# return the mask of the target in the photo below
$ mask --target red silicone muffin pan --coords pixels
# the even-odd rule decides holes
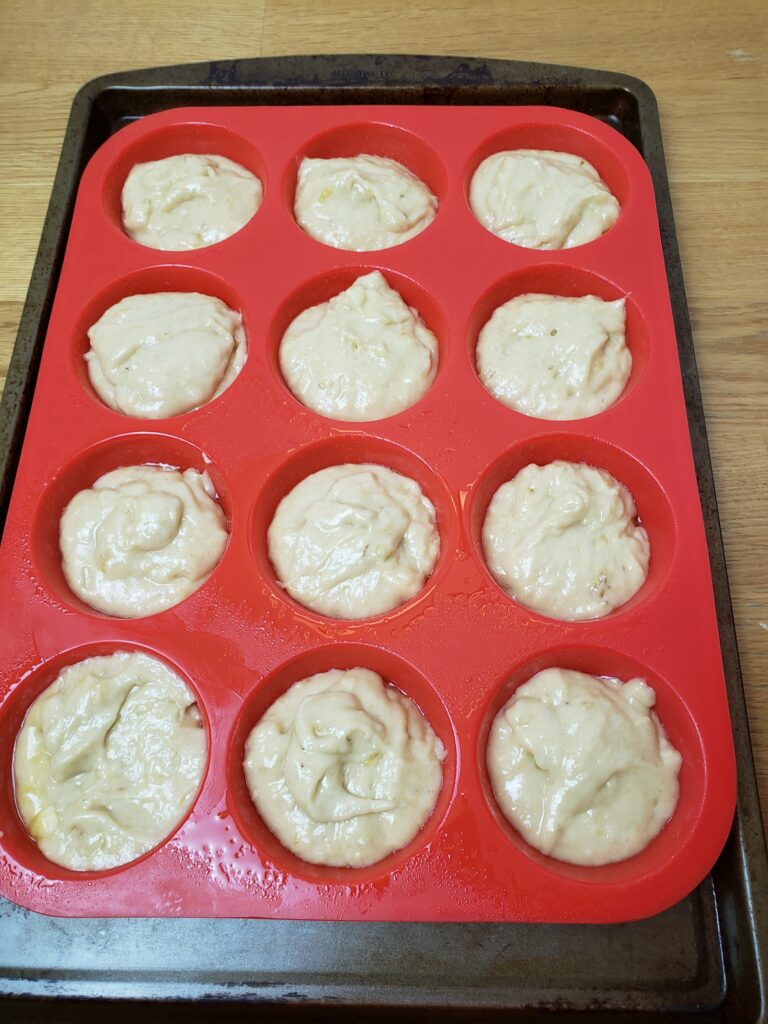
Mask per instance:
[[[651,180],[640,154],[612,128],[584,115],[552,108],[352,107],[178,108],[123,128],[99,150],[83,173],[0,555],[2,618],[0,696],[0,893],[31,909],[66,916],[225,916],[353,920],[607,922],[650,916],[684,897],[710,870],[727,836],[734,807],[734,759],[710,574]],[[26,832],[15,806],[12,776],[13,744],[27,708],[67,663],[119,649],[141,649],[167,660],[196,692],[208,737],[208,766],[192,809],[173,835],[139,860],[108,872],[78,874],[49,863]],[[271,702],[293,682],[319,670],[360,665],[374,669],[417,702],[446,746],[443,789],[427,826],[406,848],[363,870],[311,867],[286,851],[264,826],[248,796],[241,765],[246,734]],[[536,853],[506,823],[494,802],[485,767],[485,743],[492,718],[517,686],[543,667],[558,665],[627,679],[640,674],[656,689],[658,716],[683,757],[679,803],[673,818],[641,854],[600,869],[571,866]],[[358,460],[383,464],[417,480],[436,507],[442,554],[422,592],[390,614],[358,622],[330,620],[299,607],[280,589],[266,551],[266,530],[278,502],[302,477],[325,466]],[[502,592],[485,567],[480,540],[483,516],[494,490],[528,462],[579,460],[606,469],[631,489],[653,546],[649,578],[633,600],[603,620],[559,623],[528,611]],[[72,496],[111,468],[143,462],[209,470],[229,520],[230,541],[218,568],[196,593],[174,609],[136,621],[111,618],[86,607],[69,591],[61,570],[57,538],[59,515]],[[323,419],[294,400],[280,376],[276,354],[283,330],[299,311],[328,298],[376,267],[420,314],[439,339],[439,372],[429,392],[407,412],[374,423],[354,424]],[[202,290],[243,311],[248,361],[234,384],[213,403],[186,415],[158,422],[117,415],[95,398],[84,365],[88,328],[112,303],[129,294],[166,290]],[[556,423],[529,418],[503,407],[482,387],[475,372],[474,349],[479,330],[499,304],[526,291],[625,299],[633,371],[624,395],[610,410],[588,419]],[[619,220],[601,239],[568,251],[540,252],[512,246],[489,233],[473,217],[466,197],[473,170],[491,152],[520,147],[570,151],[592,162],[622,205]],[[354,155],[363,152],[394,157],[422,178],[439,198],[438,217],[419,237],[392,249],[360,254],[331,249],[304,235],[291,214],[296,172],[302,156]],[[220,153],[255,171],[264,183],[264,203],[244,229],[218,245],[182,254],[142,248],[122,232],[121,186],[134,163],[185,152]]]

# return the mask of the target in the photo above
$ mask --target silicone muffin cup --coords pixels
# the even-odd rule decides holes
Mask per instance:
[[[0,893],[33,910],[68,916],[223,916],[346,920],[611,922],[648,916],[683,898],[707,874],[723,846],[734,810],[734,759],[708,559],[651,180],[640,155],[615,130],[589,117],[556,108],[359,107],[185,108],[149,117],[120,130],[92,159],[82,178],[0,555],[4,628],[0,637]],[[143,858],[107,873],[69,873],[45,860],[15,810],[12,748],[27,707],[66,663],[116,649],[143,649],[168,661],[194,687],[208,732],[210,761],[195,804],[177,831]],[[420,834],[406,848],[363,870],[311,867],[285,850],[260,820],[245,787],[241,760],[248,731],[275,697],[311,672],[360,665],[374,670],[415,700],[447,747],[443,785],[435,810]],[[569,866],[532,850],[498,812],[484,766],[489,723],[517,685],[551,664],[627,679],[639,674],[656,689],[658,717],[683,758],[678,808],[661,833],[637,857],[596,869]],[[285,595],[268,557],[265,532],[278,501],[307,473],[342,462],[376,462],[416,478],[436,508],[442,554],[420,594],[389,614],[361,621],[332,620],[308,611]],[[525,465],[563,458],[603,467],[631,490],[652,545],[649,579],[630,602],[601,620],[562,623],[529,612],[498,588],[484,562],[479,531],[493,491]],[[71,496],[110,468],[142,462],[208,469],[229,520],[230,542],[216,570],[199,590],[173,609],[139,620],[120,620],[89,610],[67,589],[58,558],[58,517]],[[294,399],[280,375],[276,349],[291,318],[377,268],[420,313],[439,339],[439,369],[433,385],[418,403],[396,416],[363,425],[319,417]],[[96,399],[85,372],[86,330],[111,304],[130,293],[165,289],[203,291],[243,311],[249,355],[239,378],[215,401],[186,415],[150,422],[117,414]],[[507,409],[482,387],[473,362],[478,332],[498,304],[526,291],[625,299],[633,372],[623,396],[603,414],[576,421],[539,421]],[[567,251],[539,252],[510,245],[485,230],[473,217],[466,197],[472,174],[485,155],[512,147],[568,150],[592,162],[623,207],[617,223],[598,240]],[[439,196],[439,211],[429,228],[405,244],[371,254],[331,250],[300,231],[291,209],[300,158],[363,153],[390,156],[411,168]],[[119,193],[133,163],[184,152],[221,153],[256,172],[264,184],[263,204],[249,223],[224,242],[188,253],[160,253],[134,243],[121,229]]]

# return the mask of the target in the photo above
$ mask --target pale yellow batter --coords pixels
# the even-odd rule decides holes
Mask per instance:
[[[425,824],[435,805],[441,786],[444,748],[415,704],[369,669],[328,670],[296,683],[270,707],[247,739],[244,766],[249,791],[262,819],[285,847],[306,861],[324,865],[362,867],[376,862],[409,843]]]
[[[189,468],[183,472],[163,466],[141,465],[117,469],[100,477],[91,487],[76,494],[61,517],[59,537],[64,575],[73,593],[90,606],[111,615],[134,618],[150,615],[174,606],[200,588],[222,557],[228,537],[226,520],[208,475]]]
[[[530,464],[497,490],[489,505],[483,527],[483,545],[488,567],[501,586],[523,605],[546,616],[566,620],[582,620],[602,617],[628,601],[641,588],[648,574],[650,547],[645,529],[636,522],[636,506],[628,490],[605,471],[587,465],[558,460],[543,466]]]
[[[280,366],[288,387],[304,405],[325,416],[350,421],[377,420],[403,411],[420,399],[430,387],[437,371],[438,349],[436,338],[378,270],[357,279],[352,285],[326,302],[305,310],[289,326],[280,345]]]
[[[18,737],[14,754],[14,781],[18,809],[33,838],[50,861],[77,871],[106,870],[132,861],[162,841],[187,814],[200,784],[206,761],[206,736],[194,697],[182,680],[164,662],[143,653],[119,653],[85,659],[63,670],[52,684],[31,704]]]
[[[396,246],[416,236],[430,224],[436,215],[438,201],[423,182],[404,166],[396,161],[375,155],[361,154],[354,157],[340,157],[328,159],[305,158],[299,167],[294,210],[297,222],[308,235],[329,246],[350,251],[373,251]]]
[[[593,166],[583,158],[564,152],[541,150],[518,149],[495,153],[482,161],[473,176],[470,186],[470,205],[475,216],[489,231],[507,241],[523,247],[547,250],[571,248],[598,238],[614,224],[619,216],[620,206]]]
[[[239,231],[253,216],[261,204],[263,193],[261,181],[244,167],[222,156],[210,154],[182,154],[135,165],[127,176],[122,192],[123,225],[127,234],[140,244],[155,249],[169,251],[193,250],[220,242]]]
[[[539,294],[523,294],[498,307],[480,332],[476,353],[478,373],[483,385],[504,405],[530,416],[553,420],[568,420],[595,415],[605,410],[621,396],[632,370],[632,356],[625,342],[625,318],[624,299],[608,302],[594,296],[573,298]]]
[[[123,414],[139,418],[154,419],[179,415],[202,406],[226,390],[239,373],[245,362],[246,344],[241,315],[214,297],[196,293],[164,292],[129,296],[109,308],[88,331],[90,347],[85,357],[91,382],[98,396],[110,407]]]
[[[487,749],[487,764],[494,794],[503,814],[528,842],[543,853],[574,864],[597,866],[629,858],[647,846],[673,814],[678,798],[681,757],[669,742],[652,708],[655,702],[654,690],[639,678],[623,684],[616,678],[594,676],[554,667],[540,672],[519,688],[494,720]]]
[[[268,531],[269,554],[280,582],[295,600],[320,614],[343,619],[359,619],[388,612],[415,595],[421,589],[437,561],[440,543],[434,508],[415,481],[384,467],[371,464],[349,464],[330,467],[306,477],[280,503]]]

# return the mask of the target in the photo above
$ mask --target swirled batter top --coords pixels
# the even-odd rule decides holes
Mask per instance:
[[[240,315],[217,298],[197,293],[162,292],[128,296],[109,308],[88,331],[90,347],[85,357],[91,382],[98,396],[112,409],[129,416],[152,419],[179,415],[202,406],[226,390],[244,366],[247,345]]]
[[[436,215],[438,201],[423,182],[396,160],[373,155],[361,154],[354,157],[337,157],[328,159],[304,158],[299,166],[294,208],[297,222],[308,235],[325,244],[340,249],[355,251],[373,251],[396,246],[416,236],[430,224]]]
[[[481,535],[488,567],[501,586],[523,605],[546,616],[567,620],[582,620],[602,617],[625,603],[640,589],[648,574],[650,547],[646,530],[636,522],[636,506],[630,492],[609,473],[585,464],[558,460],[543,466],[529,464],[496,491],[488,508]]]
[[[17,806],[30,833],[48,859],[76,871],[106,870],[136,859],[165,838],[185,816],[200,784],[206,761],[206,736],[194,697],[183,680],[163,662],[141,652],[123,652],[85,659],[64,669],[53,683],[35,700],[27,713],[14,751],[14,775]]]
[[[228,536],[226,521],[208,474],[191,469],[180,471],[163,466],[141,465],[121,468],[101,476],[91,487],[75,495],[62,514],[59,536],[64,574],[73,593],[90,606],[111,615],[134,618],[153,614],[178,604],[201,586],[222,557]]]
[[[342,619],[358,619],[388,612],[417,594],[430,574],[438,557],[440,544],[434,508],[415,481],[378,464],[349,464],[329,467],[306,477],[280,502],[268,531],[269,554],[280,582],[295,600],[318,613]]]
[[[668,740],[653,710],[655,691],[641,678],[624,683],[613,677],[596,677],[576,671],[554,668],[541,671],[519,688],[494,720],[487,749],[487,764],[496,801],[507,819],[532,846],[546,854],[570,863],[595,866],[622,860],[639,852],[654,838],[674,812],[679,793],[678,776],[682,758]]]
[[[441,787],[444,747],[414,703],[371,670],[359,668],[327,671],[297,682],[270,707],[246,740],[244,767],[249,792],[263,820],[284,846],[306,861],[335,866],[364,867],[407,845],[418,833],[432,813]]]
[[[387,282],[378,270],[357,279],[352,285],[326,302],[306,310],[293,320],[282,338],[279,354],[281,370],[290,389],[304,405],[325,416],[350,421],[376,420],[403,411],[421,398],[434,380],[438,362],[437,340],[418,315]]]
[[[609,229],[618,219],[620,208],[618,201],[602,180],[594,166],[581,157],[565,152],[543,150],[518,149],[494,153],[481,162],[471,180],[469,197],[473,214],[489,231],[508,242],[525,247],[546,250],[571,248],[596,239]]]
[[[247,169],[223,156],[208,154],[181,154],[154,161],[136,164],[128,174],[122,190],[122,213],[124,229],[129,236],[142,245],[159,250],[178,251],[197,249],[222,241],[239,231],[253,216],[261,204],[263,193],[261,181]]]
[[[611,406],[622,394],[632,370],[632,356],[625,342],[625,300],[605,301],[592,295],[575,298],[540,294],[522,294],[499,306],[480,332],[476,353],[478,374],[485,387],[502,403],[526,415],[553,420],[567,420],[595,415]]]

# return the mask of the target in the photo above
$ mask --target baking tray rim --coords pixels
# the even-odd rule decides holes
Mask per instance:
[[[422,89],[457,86],[541,88],[541,79],[552,75],[560,86],[577,86],[588,78],[591,89],[622,91],[636,100],[642,149],[654,183],[664,255],[680,351],[690,432],[705,520],[738,761],[739,789],[732,840],[739,845],[748,922],[751,928],[760,1005],[765,1009],[765,945],[768,934],[768,868],[735,636],[712,474],[662,144],[657,99],[648,85],[640,79],[621,73],[500,59],[396,54],[330,54],[271,57],[165,66],[104,75],[86,82],[74,97],[27,297],[24,305],[0,411],[0,517],[10,492],[42,343],[30,349],[30,335],[39,335],[49,312],[74,197],[82,169],[82,156],[89,119],[97,101],[112,89],[161,91],[181,87],[194,92],[182,105],[216,94],[215,105],[230,105],[236,92],[260,90],[282,91],[380,86]],[[410,74],[393,78],[398,62],[406,62]],[[352,104],[385,102],[370,94]],[[291,78],[289,71],[294,61],[305,70]],[[439,103],[434,94],[418,102]],[[371,79],[371,66],[384,74]],[[310,65],[315,71],[314,79],[305,72]],[[750,858],[744,844],[754,847]],[[683,351],[690,364],[686,367],[682,360]]]

